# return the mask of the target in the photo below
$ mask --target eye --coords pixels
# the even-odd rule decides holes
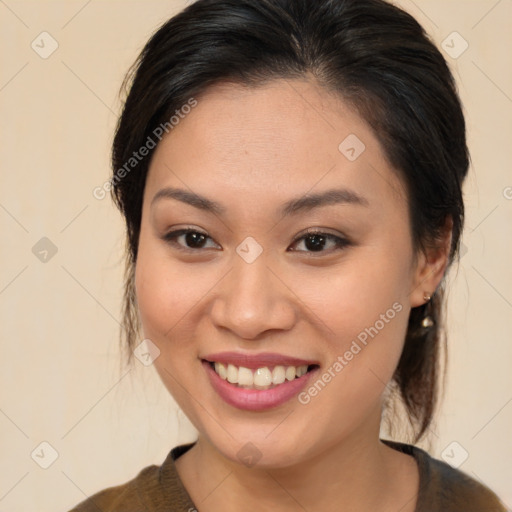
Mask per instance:
[[[351,244],[347,239],[333,234],[320,231],[313,231],[309,230],[306,234],[302,235],[295,239],[292,245],[292,251],[300,252],[321,253],[328,253],[338,249],[341,249]],[[184,228],[178,230],[172,231],[166,234],[162,237],[166,242],[180,249],[191,251],[198,251],[202,249],[220,249],[220,247],[207,233],[191,228]]]
[[[185,229],[181,229],[169,232],[162,237],[166,242],[176,246],[180,249],[192,251],[208,248],[220,248],[207,234],[196,229],[187,228]]]
[[[294,240],[292,246],[300,247],[298,248],[291,249],[292,251],[303,252],[310,252],[317,253],[321,252],[328,253],[338,249],[342,249],[350,245],[350,242],[345,238],[333,234],[320,231],[313,231],[309,230],[305,235],[300,236]]]

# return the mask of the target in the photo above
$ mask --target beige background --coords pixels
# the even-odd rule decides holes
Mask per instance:
[[[108,199],[95,200],[92,189],[103,184],[109,174],[109,148],[119,106],[117,93],[124,74],[144,43],[157,26],[185,4],[180,1],[1,1],[0,44],[2,55],[0,79],[1,138],[0,229],[2,233],[0,287],[1,372],[0,377],[0,512],[66,510],[99,489],[126,481],[148,464],[161,463],[171,446],[194,439],[194,431],[159,382],[152,367],[120,368],[118,337],[121,286],[122,222]],[[467,250],[452,277],[449,380],[444,405],[432,434],[434,455],[459,460],[466,450],[470,457],[459,467],[490,486],[512,507],[512,371],[511,321],[512,317],[512,175],[511,171],[512,69],[510,62],[512,7],[511,0],[407,1],[398,2],[419,19],[439,46],[455,30],[470,44],[458,58],[447,57],[456,74],[467,115],[473,163],[466,188],[467,224],[463,242]],[[49,238],[59,251],[42,263],[31,250],[43,236]],[[34,39],[40,52],[51,48],[48,36],[38,36],[45,30],[58,42],[58,49],[45,60],[30,47]],[[58,452],[58,458],[46,470],[37,465],[51,462],[51,448],[38,446],[45,440]],[[459,52],[464,42],[451,35],[446,42]]]

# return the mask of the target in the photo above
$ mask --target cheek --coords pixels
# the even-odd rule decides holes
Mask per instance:
[[[341,430],[347,432],[356,427],[370,411],[374,411],[379,405],[386,386],[391,380],[402,351],[408,319],[408,310],[404,296],[403,274],[392,265],[380,266],[377,271],[368,266],[369,262],[364,262],[360,270],[353,265],[350,272],[342,272],[327,280],[316,280],[316,285],[303,281],[303,293],[309,290],[308,302],[325,326],[322,348],[325,354],[324,365],[318,379],[328,384],[316,381],[299,398],[313,416],[321,415],[329,417],[330,431],[333,437]],[[323,425],[314,425],[311,429],[318,429],[317,436],[324,436]]]
[[[314,406],[320,409],[331,406],[331,400],[350,406],[355,416],[362,415],[370,402],[375,403],[386,385],[391,380],[402,351],[408,320],[409,304],[408,300],[409,284],[407,269],[409,264],[407,247],[401,254],[405,255],[401,261],[393,252],[393,247],[388,244],[358,252],[356,257],[347,257],[337,270],[323,269],[314,276],[304,274],[301,279],[297,279],[297,294],[320,321],[316,325],[324,325],[322,350],[325,354],[325,363],[336,376],[329,385],[331,392],[324,393]],[[316,337],[314,331],[310,337]],[[330,374],[325,377],[331,379]]]
[[[155,343],[161,343],[163,338],[170,335],[180,320],[185,319],[200,299],[201,292],[205,286],[201,281],[200,277],[189,271],[185,271],[180,263],[172,262],[164,249],[158,242],[148,241],[141,237],[135,273],[135,282],[137,302],[145,335],[151,339],[155,338]]]
[[[409,279],[402,269],[406,267],[405,261],[401,264],[391,256],[366,251],[358,254],[357,258],[348,258],[337,268],[316,269],[313,273],[309,268],[293,278],[289,276],[288,281],[294,283],[293,290],[310,311],[312,311],[328,333],[343,340],[356,337],[361,332],[377,323],[379,328],[384,320],[387,332],[393,329],[403,330],[403,315],[397,315],[398,310],[408,310]]]
[[[141,236],[135,274],[135,284],[137,301],[144,337],[149,339],[160,349],[160,356],[155,359],[154,366],[167,389],[185,411],[194,418],[195,412],[191,411],[186,392],[183,387],[185,383],[188,390],[194,383],[187,382],[187,375],[184,371],[190,372],[191,365],[197,363],[196,356],[189,342],[191,336],[193,336],[194,314],[207,289],[200,276],[186,270],[177,261],[171,262],[166,250],[157,242],[151,240],[147,241]]]

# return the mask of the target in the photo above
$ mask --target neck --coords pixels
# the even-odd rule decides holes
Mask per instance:
[[[276,511],[321,510],[326,512],[343,510],[353,512],[372,510],[400,510],[404,512],[414,512],[414,494],[418,486],[417,465],[412,457],[402,454],[379,441],[379,420],[355,432],[335,445],[326,447],[314,456],[297,464],[281,468],[249,468],[226,458],[206,439],[200,436],[196,445],[176,462],[178,472],[197,507],[203,512],[228,512],[241,510],[254,511]]]

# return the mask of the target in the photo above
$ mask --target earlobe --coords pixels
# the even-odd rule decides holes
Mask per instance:
[[[449,264],[450,257],[453,222],[451,217],[447,217],[441,238],[437,240],[436,246],[426,248],[419,253],[417,264],[410,294],[411,307],[417,307],[429,302],[432,296],[439,285]]]

